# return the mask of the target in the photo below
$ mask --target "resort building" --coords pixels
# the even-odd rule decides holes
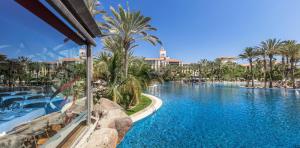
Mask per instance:
[[[235,57],[221,57],[217,58],[222,62],[220,63],[224,63],[222,64],[230,62],[232,63],[236,63],[237,62],[237,58]]]
[[[151,65],[151,69],[152,68],[156,70],[160,70],[163,66],[164,67],[168,65],[171,65],[182,66],[182,61],[177,59],[173,59],[167,56],[167,51],[162,47],[159,52],[159,58],[145,58],[145,61]]]
[[[79,58],[82,59],[86,59],[86,50],[83,48],[82,47],[79,51]]]
[[[247,68],[251,66],[250,65],[249,63],[244,63],[246,64],[239,64],[242,66]]]
[[[63,58],[58,60],[58,64],[69,64],[74,63],[75,64],[82,63],[85,61],[83,59],[79,58]]]

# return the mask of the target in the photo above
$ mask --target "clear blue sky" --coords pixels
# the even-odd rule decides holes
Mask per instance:
[[[152,25],[159,29],[155,34],[160,37],[164,44],[164,46],[168,51],[168,55],[175,58],[181,59],[185,62],[195,62],[202,58],[213,59],[220,56],[236,56],[242,51],[244,47],[257,45],[261,41],[270,38],[279,38],[283,40],[290,39],[294,39],[300,41],[300,0],[128,0],[129,4],[133,10],[141,10],[144,15],[152,17]],[[159,47],[153,47],[148,44],[143,44],[135,49],[135,54],[140,56],[153,57],[158,56]],[[121,0],[103,0],[101,1],[106,9],[110,5],[117,6],[120,2],[124,3],[127,1]]]
[[[169,57],[180,59],[187,63],[194,62],[204,58],[212,60],[221,56],[236,56],[242,52],[244,47],[258,45],[260,41],[275,37],[283,40],[290,39],[294,39],[300,41],[300,0],[128,0],[131,9],[136,10],[140,10],[146,16],[152,17],[152,25],[158,28],[158,31],[154,33],[163,41],[165,49],[167,49]],[[2,35],[0,38],[0,53],[6,54],[10,57],[16,57],[22,55],[31,57],[38,60],[51,61],[63,57],[71,57],[78,54],[79,47],[71,42],[64,43],[64,36],[11,0],[0,0],[0,31]],[[135,55],[147,57],[157,57],[160,46],[154,47],[147,43],[141,43],[141,45],[135,49]],[[104,8],[108,9],[111,5],[115,7],[121,2],[124,7],[127,1],[123,0],[100,0]],[[101,44],[94,50],[99,52],[101,48]]]

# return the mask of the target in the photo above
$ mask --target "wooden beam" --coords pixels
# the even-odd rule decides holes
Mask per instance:
[[[82,0],[62,0],[62,1],[65,5],[76,18],[84,27],[92,36],[93,37],[98,37],[102,35],[101,31],[91,13],[87,7],[84,1]]]
[[[96,46],[96,44],[94,40],[91,36],[86,30],[78,21],[68,9],[60,0],[47,0],[48,3],[58,12],[76,29],[86,40],[88,44],[92,44],[92,45]],[[82,5],[81,7],[83,7]]]
[[[86,43],[85,39],[79,34],[80,33],[75,32],[70,28],[61,20],[56,16],[47,8],[40,2],[37,0],[15,0],[15,1],[41,19],[54,28],[76,43],[80,45],[85,45]]]

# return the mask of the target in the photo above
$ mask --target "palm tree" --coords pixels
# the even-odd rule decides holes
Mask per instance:
[[[263,65],[263,72],[264,84],[264,88],[268,87],[267,86],[267,61],[266,56],[267,58],[266,49],[262,47],[256,47],[257,53],[258,55],[262,57]]]
[[[1,54],[0,55],[0,76],[5,74],[5,69],[6,71],[7,65],[6,56]]]
[[[205,60],[202,61],[204,68],[204,74],[202,74],[206,77],[204,78],[209,78],[209,74],[210,66],[209,68],[210,64],[210,61],[209,61],[205,59]]]
[[[30,62],[31,64],[31,59],[27,57],[21,56],[19,57],[18,58],[18,62],[20,66],[20,69],[18,69],[19,75],[19,80],[21,83],[24,79],[28,78],[28,66]],[[28,79],[27,81],[29,81]]]
[[[141,96],[142,88],[140,82],[137,78],[138,77],[132,76],[134,75],[129,75],[126,79],[126,81],[120,86],[120,90],[123,98],[123,103],[121,104],[125,104],[125,107],[128,108],[133,106],[140,103],[139,102]]]
[[[288,57],[290,58],[289,62],[290,62],[291,81],[292,81],[293,88],[296,88],[295,81],[295,73],[296,65],[295,65],[297,60],[299,59],[300,49],[300,45],[295,42],[297,41],[293,40],[289,40],[284,42],[285,44],[287,58]]]
[[[33,74],[36,74],[35,77],[37,80],[39,78],[39,74],[41,69],[39,68],[41,68],[41,64],[38,62],[33,62],[31,63],[30,64],[30,69],[32,70]]]
[[[15,82],[16,77],[18,77],[18,72],[20,68],[19,69],[20,65],[21,64],[19,64],[17,59],[7,59],[6,62],[7,65],[5,70],[5,74],[4,74],[7,78],[9,86],[10,87],[12,87],[14,82]]]
[[[288,78],[289,61],[288,48],[289,48],[291,44],[293,44],[294,41],[289,40],[287,41],[282,42],[284,43],[282,47],[279,51],[279,55],[280,54],[282,59],[281,60],[281,69],[283,82],[286,83],[286,81]]]
[[[279,51],[280,47],[281,49],[282,42],[280,40],[276,39],[268,39],[268,40],[261,42],[261,47],[265,50],[266,54],[269,58],[269,69],[270,67],[269,74],[269,88],[272,88],[273,87],[272,83],[273,77],[273,59],[274,55],[277,55]]]
[[[217,81],[220,81],[223,75],[223,70],[222,63],[220,58],[218,58],[214,60],[213,63],[213,68],[214,66],[213,70],[214,68],[213,74],[217,75],[216,76]]]
[[[139,80],[142,88],[145,89],[153,82],[162,82],[162,79],[159,74],[152,69],[151,70],[151,66],[144,61],[144,59],[136,58],[134,59],[133,59],[130,67],[129,68],[130,75],[134,76],[135,77]],[[173,70],[177,70],[177,68]]]
[[[93,16],[95,16],[99,14],[106,14],[106,12],[102,9],[96,8],[100,6],[100,4],[99,0],[85,0],[86,5],[89,10]]]
[[[250,69],[252,84],[253,89],[254,87],[254,80],[253,65],[253,60],[257,55],[257,51],[254,49],[256,48],[248,47],[244,49],[244,53],[240,54],[239,57],[243,59],[247,59],[250,65]]]
[[[119,38],[121,41],[122,50],[124,54],[124,70],[125,76],[127,79],[128,73],[129,54],[137,45],[137,41],[139,40],[143,40],[149,42],[154,45],[158,44],[157,43],[161,44],[161,41],[155,36],[148,34],[149,31],[156,31],[157,29],[151,26],[150,23],[151,18],[150,17],[146,17],[141,14],[140,11],[136,12],[131,11],[129,8],[125,9],[120,5],[119,6],[119,11],[116,11],[112,6],[110,9],[113,15],[114,16],[110,16],[104,15],[103,19],[104,19],[106,23],[101,25],[103,29],[107,30],[107,34],[114,37],[115,38]]]
[[[208,66],[209,68],[210,66],[210,71],[208,72],[209,74],[209,76],[208,76],[213,84],[213,81],[214,83],[215,78],[214,74],[215,76],[215,62],[213,61],[209,61]]]
[[[122,101],[123,97],[120,91],[120,87],[123,83],[121,77],[121,63],[123,63],[119,60],[121,59],[119,52],[115,52],[112,54],[110,54],[106,52],[102,52],[99,57],[95,60],[95,64],[93,64],[94,68],[94,78],[97,79],[103,80],[107,83],[106,88],[107,86],[107,90],[104,95],[112,99],[112,101],[119,103]]]
[[[135,105],[139,103],[139,98],[140,100],[142,88],[146,88],[150,82],[156,78],[151,71],[150,66],[141,61],[137,59],[132,60],[128,77],[126,79],[122,74],[122,60],[121,55],[122,55],[121,51],[114,50],[116,52],[109,54],[111,53],[104,52],[95,60],[94,69],[94,78],[103,80],[108,84],[105,86],[107,89],[103,95],[110,98],[115,102],[119,103],[122,107],[128,108]]]
[[[259,50],[255,50],[257,51],[257,57],[255,61],[255,66],[253,67],[254,77],[258,79],[260,81],[261,81],[264,75],[264,73],[261,73],[261,69],[262,70],[264,65],[263,64],[263,59],[259,56],[261,56],[260,53],[260,51]]]

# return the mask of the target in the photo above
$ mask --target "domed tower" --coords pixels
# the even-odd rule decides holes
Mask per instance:
[[[82,48],[79,50],[79,58],[82,59],[86,59],[86,49]]]
[[[160,58],[166,58],[167,56],[166,50],[162,47],[161,46],[160,53]]]

